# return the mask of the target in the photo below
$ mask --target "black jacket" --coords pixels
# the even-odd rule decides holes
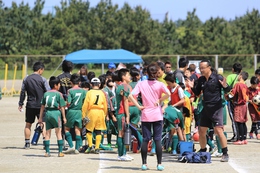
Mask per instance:
[[[26,95],[27,95],[27,99],[26,108],[35,108],[39,109],[41,106],[41,100],[44,94],[49,88],[47,81],[45,78],[38,74],[33,73],[33,74],[30,75],[24,78],[22,85],[21,91],[20,95],[19,106],[23,106]]]

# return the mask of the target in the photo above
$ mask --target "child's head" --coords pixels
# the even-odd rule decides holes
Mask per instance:
[[[131,67],[133,68],[130,68],[130,74],[132,78],[133,83],[134,82],[136,82],[142,77],[140,75],[140,71],[135,67]]]
[[[108,71],[107,70],[106,75],[107,78],[112,80],[112,76],[114,72]]]
[[[184,73],[184,75],[188,77],[189,79],[191,75],[191,71],[190,68],[187,68]]]
[[[255,70],[255,75],[260,81],[260,68],[259,68]]]
[[[148,64],[147,71],[149,80],[150,79],[156,79],[157,77],[157,75],[159,67],[157,64],[153,63],[149,65]]]
[[[246,81],[247,80],[249,75],[248,74],[247,72],[243,71],[239,74],[239,76],[238,80],[241,81],[241,80]]]
[[[128,83],[130,82],[130,74],[128,69],[124,68],[123,68],[118,71],[118,75],[119,81],[125,82]]]
[[[51,76],[49,80],[49,85],[51,88],[52,89],[59,90],[60,86],[60,81],[57,77],[53,76]]]
[[[119,80],[118,74],[118,70],[117,70],[113,73],[112,74],[112,81],[114,82],[118,82]]]
[[[65,72],[71,72],[73,69],[73,63],[70,61],[64,60],[62,64],[62,71]]]
[[[250,80],[251,88],[256,88],[257,87],[259,83],[259,79],[255,76],[252,76]]]
[[[99,78],[92,78],[91,82],[92,88],[97,89],[99,88],[101,82],[100,82]]]
[[[176,78],[174,74],[170,73],[166,75],[164,79],[169,87],[171,88],[176,86]]]
[[[145,75],[147,75],[147,67],[144,67],[142,70],[142,74]]]
[[[80,75],[75,73],[71,75],[70,81],[71,81],[73,85],[79,85],[79,84],[81,80],[80,79]]]
[[[234,63],[232,69],[234,73],[239,74],[240,73],[242,69],[242,65],[239,63]]]
[[[91,81],[94,77],[95,79],[95,72],[91,71],[89,72],[88,72],[87,76],[89,81]]]
[[[110,79],[108,79],[106,83],[106,86],[110,88],[112,88],[114,85],[113,81]]]
[[[100,89],[103,89],[105,87],[107,79],[106,74],[103,74],[99,76],[100,84]]]
[[[80,87],[86,90],[89,90],[90,88],[90,83],[86,81],[80,83]]]

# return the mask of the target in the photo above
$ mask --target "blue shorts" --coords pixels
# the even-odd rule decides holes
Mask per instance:
[[[150,141],[152,136],[152,129],[153,131],[153,137],[154,141],[158,141],[159,139],[159,142],[162,138],[163,121],[161,120],[162,121],[150,122],[142,122],[142,129],[143,141],[146,142]]]

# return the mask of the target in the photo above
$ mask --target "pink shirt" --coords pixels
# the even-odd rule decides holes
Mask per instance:
[[[164,93],[171,94],[167,88],[163,83],[156,80],[145,80],[143,81],[138,82],[134,89],[132,90],[131,94],[134,96],[139,95],[137,94],[141,93],[143,106],[145,107],[142,111],[141,117],[141,121],[144,122],[153,122],[161,120],[163,120],[163,116],[161,106],[155,106],[155,104],[161,97],[163,92]]]

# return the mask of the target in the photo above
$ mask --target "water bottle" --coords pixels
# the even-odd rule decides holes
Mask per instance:
[[[33,145],[37,145],[39,138],[42,132],[44,127],[43,123],[37,123],[34,132],[35,130],[31,143]]]
[[[131,145],[131,130],[128,124],[125,129],[124,138],[124,144],[127,145]]]

